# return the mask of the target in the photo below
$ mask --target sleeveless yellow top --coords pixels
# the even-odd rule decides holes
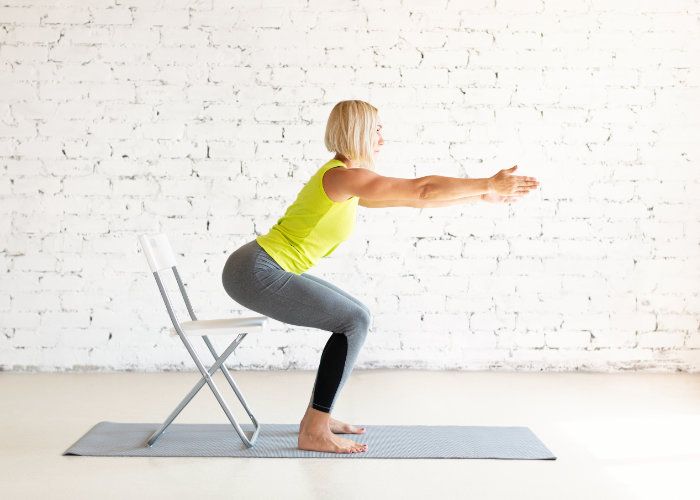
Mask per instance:
[[[257,236],[256,241],[286,271],[301,274],[317,263],[320,258],[329,256],[342,241],[346,240],[354,230],[359,197],[354,196],[342,202],[335,202],[328,197],[322,185],[322,180],[324,173],[332,168],[345,167],[343,161],[332,159],[321,167],[302,188],[293,204],[288,207],[285,213],[271,228],[267,234]]]

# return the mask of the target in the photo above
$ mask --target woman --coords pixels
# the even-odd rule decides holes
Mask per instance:
[[[342,453],[366,452],[366,445],[336,435],[336,433],[363,434],[364,430],[329,417],[338,395],[349,377],[368,332],[372,317],[369,308],[359,300],[332,284],[305,272],[330,253],[353,232],[357,205],[370,208],[402,206],[419,207],[437,207],[483,200],[493,202],[514,201],[539,184],[534,178],[508,175],[518,167],[501,171],[491,178],[467,179],[431,175],[413,179],[386,177],[374,173],[374,158],[384,143],[377,108],[364,101],[350,100],[337,103],[330,113],[325,132],[325,146],[336,156],[320,168],[302,188],[294,202],[268,232],[243,245],[230,255],[224,267],[222,278],[224,289],[235,301],[247,308],[282,322],[333,332],[323,350],[309,404],[300,425],[298,449]]]

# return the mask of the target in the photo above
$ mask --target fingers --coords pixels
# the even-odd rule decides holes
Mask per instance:
[[[535,180],[536,181],[523,181],[519,183],[517,187],[520,188],[529,188],[533,189],[538,187],[539,186],[539,182]]]
[[[526,186],[520,185],[522,186],[516,186],[516,188],[509,194],[506,196],[521,196],[528,193],[532,190],[536,188],[536,186]]]
[[[512,177],[522,182],[533,182],[537,183],[539,182],[535,177],[523,176],[514,176]]]

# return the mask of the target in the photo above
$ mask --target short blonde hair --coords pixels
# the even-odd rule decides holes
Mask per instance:
[[[370,169],[374,169],[372,135],[378,124],[378,109],[369,103],[359,100],[347,100],[338,102],[333,108],[329,116],[325,132],[324,142],[328,151],[339,153],[350,160],[356,161]]]

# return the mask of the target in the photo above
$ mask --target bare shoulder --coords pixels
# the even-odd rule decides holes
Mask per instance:
[[[342,201],[354,196],[374,201],[393,200],[417,200],[423,197],[426,177],[411,179],[382,176],[369,169],[359,168],[347,169],[343,168],[332,168],[324,174],[323,185],[329,197],[335,201]]]
[[[329,198],[334,201],[341,202],[346,200],[353,196],[354,186],[364,183],[377,176],[373,171],[363,168],[345,168],[340,166],[331,168],[323,174],[322,182],[323,188]]]

